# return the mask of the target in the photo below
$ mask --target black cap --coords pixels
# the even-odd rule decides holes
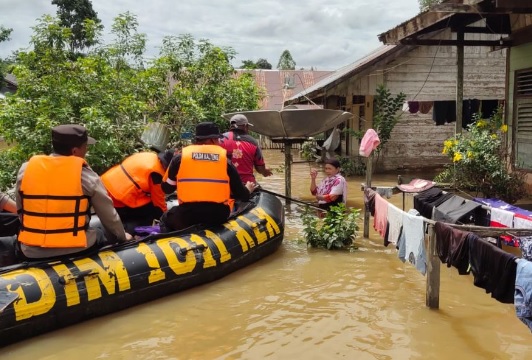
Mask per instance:
[[[220,133],[218,126],[215,123],[211,122],[203,122],[196,125],[195,138],[198,139],[210,139],[221,138],[223,137]]]
[[[95,139],[89,136],[86,128],[80,125],[72,124],[64,124],[52,128],[52,142],[58,144],[74,147],[79,147],[86,143],[90,145],[96,143]]]
[[[167,169],[173,157],[176,153],[176,150],[174,149],[167,149],[166,151],[158,153],[158,158],[162,165],[164,169]]]

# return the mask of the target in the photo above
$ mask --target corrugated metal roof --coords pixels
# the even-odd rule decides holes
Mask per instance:
[[[392,50],[398,46],[394,45],[383,45],[355,62],[341,68],[312,86],[288,99],[288,101],[297,99],[322,89],[336,81],[349,77],[363,70],[365,66],[387,55]]]
[[[331,71],[299,70],[266,70],[260,69],[254,70],[236,69],[237,76],[243,73],[249,73],[253,74],[256,84],[266,90],[266,96],[260,105],[260,109],[265,110],[282,110],[284,101],[294,94],[309,88],[332,73]]]

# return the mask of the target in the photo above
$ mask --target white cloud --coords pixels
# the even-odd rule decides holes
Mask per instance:
[[[298,67],[314,67],[323,70],[334,70],[355,61],[380,45],[377,35],[390,29],[416,15],[419,9],[418,0],[391,1],[387,0],[330,0],[325,3],[320,0],[309,0],[305,2],[290,2],[286,0],[260,0],[245,2],[234,0],[182,0],[178,1],[162,0],[141,1],[119,0],[92,0],[93,5],[108,34],[114,17],[127,11],[137,16],[139,31],[147,35],[148,41],[146,55],[157,56],[163,37],[190,33],[196,38],[205,38],[215,45],[232,47],[238,54],[232,65],[239,66],[243,60],[265,58],[275,67],[283,50],[289,49]],[[56,7],[48,0],[0,0],[0,25],[13,29],[12,40],[0,44],[0,57],[5,57],[15,50],[28,47],[33,27],[37,24],[36,19],[45,14],[55,15]]]

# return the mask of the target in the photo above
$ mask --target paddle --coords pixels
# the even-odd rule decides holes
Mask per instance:
[[[327,212],[327,210],[318,207],[318,206],[302,201],[279,194],[272,191],[267,190],[263,188],[259,188],[258,190],[287,200],[293,201],[293,202],[308,206],[322,211]]]

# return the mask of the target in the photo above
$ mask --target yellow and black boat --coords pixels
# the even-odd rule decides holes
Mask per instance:
[[[0,268],[0,345],[6,345],[39,334],[123,309],[217,279],[259,260],[276,251],[282,242],[284,233],[284,212],[281,202],[273,195],[260,192],[252,198],[243,211],[218,227],[206,229],[198,228],[167,234],[151,235],[141,240],[126,243],[83,256],[65,257],[58,260],[26,262]]]

